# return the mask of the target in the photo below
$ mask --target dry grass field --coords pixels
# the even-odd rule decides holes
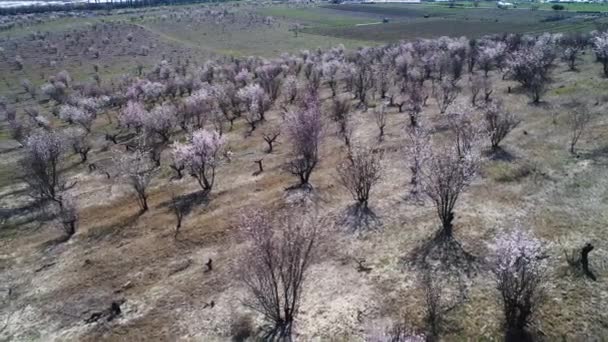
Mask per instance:
[[[241,213],[253,206],[274,210],[305,196],[316,204],[322,235],[305,283],[303,300],[294,331],[298,341],[363,341],[369,328],[403,320],[415,328],[423,325],[424,299],[419,285],[419,270],[409,262],[414,251],[433,236],[441,224],[430,201],[415,203],[407,198],[411,173],[407,162],[406,115],[389,106],[385,138],[379,142],[372,112],[381,100],[374,97],[368,110],[356,109],[353,115],[353,144],[373,146],[383,152],[381,179],[372,191],[370,207],[378,218],[372,229],[355,231],[343,222],[353,198],[338,184],[336,168],[348,153],[333,121],[325,119],[319,165],[311,177],[313,191],[285,190],[297,180],[283,169],[290,153],[287,138],[281,135],[273,153],[265,154],[264,128],[281,124],[283,111],[276,105],[267,113],[265,122],[249,136],[247,124],[240,118],[225,135],[232,156],[218,167],[215,189],[205,198],[194,178],[171,180],[170,150],[163,151],[160,171],[154,176],[149,196],[149,211],[141,215],[129,186],[118,181],[112,161],[113,146],[103,136],[114,129],[118,109],[112,108],[96,119],[90,138],[93,147],[88,161],[113,176],[109,179],[100,171],[91,172],[74,156],[70,156],[63,172],[78,183],[69,192],[78,199],[80,219],[77,232],[67,243],[55,243],[61,234],[54,221],[31,205],[17,162],[24,151],[10,136],[8,124],[3,119],[0,141],[0,341],[229,341],[242,326],[260,327],[263,318],[242,304],[247,290],[238,280],[240,254],[244,246],[236,231]],[[480,262],[476,272],[468,277],[439,279],[445,298],[452,299],[465,292],[464,301],[447,315],[445,341],[501,341],[501,307],[491,272],[483,265],[490,243],[498,234],[519,225],[546,243],[549,264],[547,297],[531,325],[539,341],[602,341],[608,337],[608,121],[608,83],[589,48],[582,57],[577,71],[570,71],[560,60],[552,70],[550,86],[540,104],[532,104],[516,82],[504,79],[498,70],[490,72],[496,98],[523,121],[501,144],[504,151],[499,159],[484,153],[480,172],[456,205],[455,237]],[[348,48],[403,39],[403,28],[372,42],[374,33],[361,33],[349,26],[323,24],[303,30],[296,38],[290,28],[295,22],[311,20],[301,13],[281,16],[283,8],[254,8],[232,5],[244,19],[248,11],[276,16],[272,24],[217,24],[206,19],[191,22],[184,14],[189,8],[147,9],[140,16],[128,13],[65,22],[61,20],[0,32],[0,93],[22,116],[24,108],[35,106],[59,128],[68,125],[52,115],[53,103],[40,95],[34,101],[18,84],[25,77],[38,87],[50,76],[66,69],[75,82],[90,82],[96,65],[103,84],[114,84],[122,74],[138,75],[138,65],[147,72],[163,58],[172,64],[187,60],[200,67],[209,58],[256,55],[275,57],[282,53],[344,44]],[[594,117],[573,155],[569,151],[569,103],[575,100],[587,104]],[[597,282],[575,273],[568,265],[564,252],[590,242],[596,246],[589,259]],[[170,204],[172,193],[194,200],[176,240]],[[110,322],[85,323],[92,313],[106,309],[112,301],[121,301],[122,314]],[[442,118],[432,97],[420,116],[439,131]],[[68,44],[69,38],[81,34],[80,40],[93,42],[100,56],[78,44]],[[325,85],[320,90],[324,116],[328,117],[331,93]],[[458,83],[463,90],[456,102],[469,102],[468,74]],[[353,25],[374,19],[364,15],[342,19],[341,25]],[[256,160],[263,158],[264,172],[255,176]],[[23,69],[15,68],[15,56],[23,58]],[[44,43],[31,37],[36,32],[44,32]],[[207,259],[213,259],[213,271],[204,271]],[[357,269],[361,259],[369,269],[366,273]],[[502,27],[478,34],[508,30]],[[60,52],[49,53],[49,44]],[[422,36],[441,36],[433,31]]]

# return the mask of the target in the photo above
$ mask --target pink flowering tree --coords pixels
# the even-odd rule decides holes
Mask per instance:
[[[526,329],[543,300],[545,291],[546,259],[543,243],[526,232],[518,229],[512,232],[500,235],[492,246],[493,253],[490,261],[502,303],[505,322],[506,336],[506,341],[513,341],[526,340]]]
[[[161,104],[163,105],[156,106],[149,112],[143,116],[142,126],[148,132],[153,133],[159,136],[164,143],[169,141],[171,131],[176,124],[176,108],[171,104]]]
[[[287,76],[283,82],[283,87],[282,91],[284,104],[287,105],[293,105],[297,98],[298,94],[301,89],[300,83],[296,77],[292,75]]]
[[[187,143],[175,143],[173,146],[173,157],[177,164],[181,164],[185,166],[188,171],[198,182],[201,187],[206,193],[212,190],[215,180],[216,169],[221,161],[222,152],[226,142],[224,138],[218,132],[201,129],[192,133]]]
[[[263,88],[256,84],[251,84],[239,90],[238,95],[241,101],[244,105],[246,109],[246,116],[245,118],[251,127],[251,131],[255,130],[257,122],[265,120],[265,113],[270,107],[270,101]]]
[[[120,125],[127,128],[132,127],[138,129],[143,125],[144,117],[148,116],[148,113],[141,102],[133,101],[129,101],[125,107],[120,111],[118,117]]]
[[[281,86],[281,77],[282,69],[279,64],[272,63],[268,63],[261,66],[256,69],[256,73],[263,89],[271,101],[275,101],[278,97]]]
[[[546,90],[547,85],[550,81],[549,76],[550,69],[553,65],[554,60],[556,56],[555,49],[555,44],[550,37],[541,36],[532,46],[524,48],[512,53],[507,59],[507,64],[508,72],[514,80],[518,81],[528,93],[534,103],[539,103],[542,95]]]
[[[484,45],[479,48],[479,52],[477,58],[477,63],[480,69],[484,71],[484,76],[487,77],[489,72],[494,68],[499,65],[501,60],[506,52],[506,44],[502,42],[488,41],[484,41]]]
[[[235,77],[235,81],[238,85],[240,87],[244,87],[252,82],[253,78],[253,74],[251,73],[246,69],[241,69],[237,74]]]
[[[63,105],[60,107],[59,114],[60,118],[70,123],[78,124],[88,132],[91,132],[91,127],[95,118],[94,112],[70,105]]]
[[[225,82],[219,83],[213,85],[212,92],[215,99],[216,106],[220,111],[224,117],[230,124],[230,130],[232,130],[234,122],[237,118],[241,116],[241,106],[240,102],[235,85],[230,82]]]
[[[602,63],[603,67],[603,73],[605,77],[608,77],[608,32],[602,32],[596,36],[592,39],[593,49],[596,55],[598,61]]]
[[[208,87],[203,87],[195,92],[190,96],[184,99],[183,104],[183,110],[181,124],[183,129],[189,123],[193,125],[196,128],[202,128],[205,124],[211,111],[215,109],[216,105],[216,98],[213,94],[213,90]]]
[[[285,130],[291,144],[291,154],[292,158],[287,167],[288,171],[299,178],[301,187],[309,185],[309,179],[319,160],[319,147],[322,137],[322,118],[320,106],[317,98],[309,95],[305,102],[303,107],[289,113],[286,119],[286,126]]]
[[[254,210],[245,214],[241,220],[240,231],[246,245],[242,255],[241,280],[250,294],[244,301],[245,305],[261,314],[267,323],[265,340],[292,340],[294,321],[297,316],[302,299],[304,282],[313,258],[318,235],[317,225],[303,217],[294,218],[289,215],[274,217],[268,212],[260,210]]]
[[[61,192],[66,188],[65,183],[60,176],[61,165],[65,149],[65,141],[64,137],[57,133],[50,131],[40,129],[31,133],[25,141],[25,146],[24,156],[21,163],[23,174],[23,179],[29,186],[33,198],[42,201],[52,201],[61,206],[62,201]]]

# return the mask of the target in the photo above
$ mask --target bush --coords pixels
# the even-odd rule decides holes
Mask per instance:
[[[558,4],[555,4],[551,6],[552,9],[558,11],[563,10],[566,8],[562,5]]]

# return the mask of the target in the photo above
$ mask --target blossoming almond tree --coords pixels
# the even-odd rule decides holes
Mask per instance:
[[[602,32],[593,38],[593,48],[596,55],[598,61],[602,63],[603,67],[603,73],[605,77],[608,77],[608,32]]]
[[[289,113],[285,121],[286,126],[285,130],[291,144],[291,152],[292,158],[287,167],[288,171],[299,178],[300,182],[299,186],[307,186],[311,175],[319,160],[319,146],[321,142],[322,124],[322,119],[320,105],[317,98],[309,94],[302,107]]]
[[[545,290],[546,261],[543,243],[526,232],[518,229],[512,232],[500,235],[492,245],[493,253],[490,261],[502,303],[504,316],[507,341],[520,341],[526,334],[525,329],[529,324],[543,299]]]
[[[60,176],[61,164],[65,148],[65,139],[60,134],[42,129],[33,132],[25,141],[25,153],[24,157],[21,161],[24,181],[29,185],[32,197],[38,200],[45,201],[52,201],[61,206],[62,202],[61,193],[65,188],[65,183]]]
[[[173,146],[173,157],[177,164],[183,164],[191,175],[196,178],[203,191],[208,192],[212,190],[215,180],[215,173],[221,159],[223,148],[226,142],[224,137],[215,131],[209,131],[205,129],[201,129],[192,133],[187,143],[175,143]]]

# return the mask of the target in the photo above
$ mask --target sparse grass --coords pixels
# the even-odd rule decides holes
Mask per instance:
[[[207,201],[199,201],[185,218],[179,241],[172,240],[174,221],[165,205],[173,192],[195,197],[200,189],[189,176],[179,181],[168,181],[172,173],[165,164],[150,190],[150,211],[139,217],[130,190],[116,178],[107,181],[102,175],[90,174],[82,164],[70,170],[80,179],[75,191],[82,203],[80,228],[70,243],[43,251],[39,246],[58,233],[48,224],[26,236],[14,225],[0,229],[0,239],[11,240],[1,258],[1,277],[17,275],[18,304],[29,309],[8,327],[14,339],[74,339],[95,341],[101,339],[170,339],[225,340],[233,327],[233,318],[244,310],[237,299],[244,295],[236,281],[232,266],[241,247],[234,231],[240,212],[256,204],[272,209],[282,205],[290,193],[283,190],[295,180],[283,170],[290,146],[282,135],[274,153],[266,155],[260,129],[245,138],[246,125],[238,120],[234,130],[226,135],[234,155],[232,162],[220,165],[216,187]],[[567,126],[562,122],[565,98],[574,97],[593,104],[603,96],[607,81],[599,76],[600,67],[587,52],[578,72],[565,72],[561,63],[554,71],[545,106],[531,106],[523,94],[507,94],[505,89],[514,83],[502,80],[498,72],[490,73],[496,87],[494,96],[505,99],[505,106],[524,120],[502,144],[517,157],[510,161],[484,159],[483,173],[458,202],[455,232],[467,252],[483,258],[487,244],[497,232],[519,224],[551,243],[563,238],[569,246],[582,239],[607,240],[608,186],[605,175],[606,116],[599,116],[588,138],[581,141],[581,157],[577,160],[567,152]],[[370,204],[383,226],[356,238],[338,225],[340,215],[352,202],[344,190],[336,186],[335,167],[346,151],[329,126],[321,150],[321,162],[312,179],[326,238],[311,272],[298,329],[301,338],[361,340],[361,327],[370,320],[404,315],[419,324],[422,310],[413,275],[400,260],[431,236],[438,228],[435,211],[428,202],[422,207],[403,199],[409,188],[409,170],[402,151],[404,116],[389,108],[386,139],[378,146],[386,153],[382,179],[374,190]],[[56,69],[35,64],[23,73],[1,66],[10,86],[0,85],[9,96],[19,93],[18,79],[26,75],[40,85],[39,71],[49,75],[67,68],[78,82],[92,77],[92,63],[99,63],[104,82],[127,72],[133,75],[136,62],[149,66],[159,61],[162,54],[173,61],[187,56],[200,65],[211,54],[278,56],[281,52],[345,44],[346,48],[420,36],[480,34],[514,28],[533,31],[572,29],[594,24],[566,21],[539,27],[536,21],[549,14],[524,11],[450,9],[439,6],[390,5],[345,7],[341,9],[272,7],[261,11],[279,18],[280,26],[239,29],[171,21],[138,20],[133,23],[146,29],[137,44],[158,43],[149,57],[104,55],[98,60],[68,59]],[[562,266],[561,249],[550,243],[551,280],[550,299],[542,308],[536,323],[549,340],[591,340],[607,336],[605,300],[606,269],[598,269],[598,282],[592,285],[560,276],[555,270]],[[500,310],[490,272],[483,270],[469,282],[469,299],[453,313],[460,328],[444,337],[446,341],[501,339]],[[107,330],[82,325],[82,314],[108,306],[106,301],[119,296],[127,299],[124,315]],[[375,145],[377,130],[369,112],[354,112],[356,142]],[[16,178],[14,152],[0,166],[0,187],[10,187]],[[387,15],[394,23],[360,29],[351,26]],[[191,259],[193,265],[178,274],[167,275],[172,262]],[[307,23],[308,31],[297,38],[288,30],[293,21]],[[353,260],[363,258],[372,269],[369,273],[357,273]],[[264,156],[265,173],[253,177],[254,160]],[[96,139],[108,128],[103,114],[94,127]],[[95,149],[90,157],[96,161],[107,160],[111,152]],[[281,122],[281,111],[275,108],[268,113],[268,124]],[[436,107],[431,99],[422,116],[435,120]],[[201,272],[208,257],[217,265],[211,273]],[[606,258],[605,247],[598,247],[596,263]],[[73,24],[48,23],[60,32]],[[32,271],[51,261],[56,265],[38,273]],[[20,95],[19,110],[33,102]],[[213,309],[202,309],[211,299],[217,304]],[[0,142],[8,139],[6,131],[0,131]],[[595,110],[604,113],[603,100]],[[582,320],[586,322],[585,332],[580,329]]]
[[[530,165],[519,163],[504,161],[495,161],[486,167],[485,171],[490,178],[498,182],[517,182],[528,176],[532,171]]]

